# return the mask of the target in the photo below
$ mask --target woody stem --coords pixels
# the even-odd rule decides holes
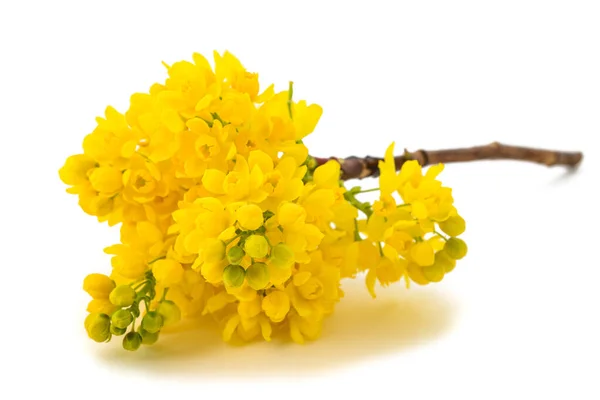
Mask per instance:
[[[487,145],[464,148],[437,150],[432,151],[426,150],[418,150],[412,153],[405,150],[404,154],[394,158],[396,167],[398,171],[407,160],[415,160],[423,166],[441,163],[448,163],[487,160],[515,160],[532,162],[549,166],[559,165],[574,168],[581,162],[584,155],[580,152],[567,152],[506,145],[496,142]],[[379,175],[378,163],[382,158],[368,156],[364,157],[351,156],[344,158],[331,157],[327,158],[314,157],[317,165],[321,165],[332,159],[340,162],[342,173],[342,179],[362,179],[368,177],[375,177]]]

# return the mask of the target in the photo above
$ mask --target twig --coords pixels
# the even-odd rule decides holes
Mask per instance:
[[[441,163],[450,163],[483,160],[515,160],[532,162],[549,166],[561,165],[573,168],[581,162],[584,155],[580,152],[565,152],[506,145],[496,142],[487,145],[464,148],[429,151],[423,150],[412,152],[405,151],[403,155],[395,156],[395,166],[398,171],[407,160],[415,160],[423,166]],[[346,158],[333,157],[329,158],[314,158],[319,166],[331,159],[340,162],[342,173],[342,179],[362,179],[368,177],[377,177],[379,173],[378,164],[382,158],[368,156],[364,157],[351,156]]]

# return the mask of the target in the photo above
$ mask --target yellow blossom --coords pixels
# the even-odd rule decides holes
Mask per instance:
[[[110,106],[83,141],[83,153],[68,157],[58,176],[76,197],[83,211],[112,226],[120,225],[120,242],[104,249],[111,256],[111,274],[88,274],[82,286],[91,297],[84,326],[91,339],[101,342],[123,335],[123,347],[130,351],[155,343],[166,329],[183,319],[208,316],[221,328],[223,340],[268,340],[281,333],[300,343],[318,338],[324,321],[344,295],[340,288],[342,279],[364,277],[368,292],[375,298],[375,285],[387,286],[402,279],[424,285],[442,280],[467,253],[466,243],[458,237],[465,229],[465,222],[454,206],[451,188],[444,187],[437,177],[444,167],[438,164],[425,170],[414,160],[407,160],[398,171],[392,143],[379,165],[379,198],[371,203],[363,201],[361,188],[346,189],[341,182],[342,170],[339,161],[312,158],[303,140],[314,131],[323,112],[319,105],[294,100],[291,82],[286,91],[276,91],[273,85],[261,89],[258,74],[248,71],[232,53],[213,53],[214,63],[195,53],[191,60],[165,64],[167,77],[143,93],[135,93],[123,114]]]

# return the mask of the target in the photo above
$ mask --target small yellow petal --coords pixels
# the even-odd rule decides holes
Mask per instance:
[[[206,170],[202,179],[202,183],[207,190],[215,194],[225,194],[224,183],[226,178],[226,174],[222,171],[213,169]]]

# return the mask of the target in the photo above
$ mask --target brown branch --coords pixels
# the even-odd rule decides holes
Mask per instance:
[[[484,160],[515,160],[532,162],[549,166],[560,165],[570,167],[576,167],[581,161],[583,156],[582,152],[565,152],[506,145],[494,142],[488,145],[463,148],[430,151],[422,150],[411,152],[406,151],[403,155],[395,156],[395,166],[398,171],[407,160],[416,160],[423,166],[435,164]],[[317,165],[321,165],[331,159],[338,161],[341,166],[343,180],[369,177],[377,177],[379,173],[378,164],[382,158],[368,156],[364,157],[351,156],[346,158],[321,158],[315,157]]]

